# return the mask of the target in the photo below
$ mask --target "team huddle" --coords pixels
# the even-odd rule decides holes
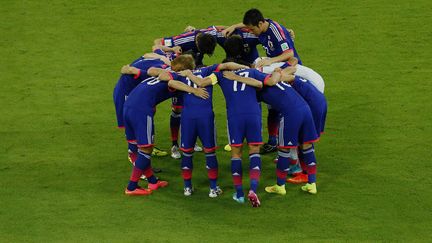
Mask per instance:
[[[125,129],[125,133],[128,144],[128,155],[133,167],[129,182],[125,190],[126,195],[149,195],[155,190],[168,185],[167,181],[160,180],[153,174],[159,170],[151,167],[151,157],[167,153],[154,147],[154,117],[157,105],[168,99],[172,99],[172,111],[170,117],[171,136],[172,142],[171,157],[181,160],[181,170],[184,183],[184,196],[193,195],[192,176],[194,151],[201,151],[205,153],[206,165],[210,187],[209,197],[217,197],[223,192],[218,185],[218,162],[216,154],[217,143],[212,99],[213,87],[218,84],[226,100],[228,140],[229,144],[224,148],[231,153],[231,170],[235,192],[232,198],[239,203],[244,203],[246,197],[253,207],[259,207],[261,203],[257,194],[257,190],[261,174],[261,154],[277,151],[276,164],[276,184],[264,188],[266,192],[286,195],[285,183],[304,184],[300,189],[312,194],[317,194],[316,179],[316,161],[313,143],[318,141],[324,130],[327,108],[327,104],[324,95],[324,81],[318,73],[303,65],[294,45],[294,32],[270,19],[265,19],[258,9],[250,9],[244,15],[243,22],[228,27],[222,26],[211,26],[205,29],[196,29],[188,25],[183,34],[154,40],[153,53],[148,53],[122,68],[122,74],[114,90],[114,97],[118,126]],[[246,196],[243,189],[242,148],[246,138],[249,155],[249,170],[250,186]],[[204,55],[212,55],[218,44],[225,50],[226,57],[221,63],[208,66],[203,65]],[[262,131],[262,113],[261,102],[267,104],[268,111],[267,126],[269,137],[267,143],[263,144]],[[257,46],[262,45],[268,57],[259,57]],[[142,177],[148,181],[148,188],[141,187],[137,184]],[[197,145],[198,137],[203,148]]]

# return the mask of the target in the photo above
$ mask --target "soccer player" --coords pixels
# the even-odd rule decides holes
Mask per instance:
[[[265,190],[270,193],[274,193],[286,195],[285,185],[289,168],[289,159],[293,157],[290,153],[297,151],[292,149],[294,149],[301,144],[301,151],[304,160],[307,165],[308,183],[301,189],[312,194],[317,194],[316,183],[316,161],[314,151],[313,143],[319,139],[312,114],[311,110],[305,100],[293,89],[291,85],[286,82],[278,82],[276,83],[264,82],[264,88],[258,93],[263,101],[271,105],[281,112],[282,116],[279,126],[279,136],[277,170],[276,169],[277,181],[275,185],[266,187]],[[248,77],[243,77],[236,75],[235,80],[249,85],[260,86],[262,81]],[[288,81],[293,81],[296,77],[290,73],[294,72],[292,68],[289,74],[286,73],[282,79],[282,75],[275,72],[271,75],[279,78],[279,80]]]
[[[292,57],[296,57],[299,64],[302,64],[288,30],[278,23],[270,19],[265,19],[262,14],[258,9],[250,9],[244,14],[243,22],[232,26],[223,31],[223,34],[228,35],[232,34],[235,29],[240,28],[248,28],[252,33],[258,37],[260,42],[265,50],[268,57],[271,58],[261,60],[256,65],[256,69],[276,62],[289,61]],[[279,112],[271,107],[269,109],[267,120],[269,137],[268,142],[263,147],[263,152],[271,152],[276,150],[277,140],[277,128],[279,120]]]
[[[181,168],[184,181],[184,196],[190,196],[193,192],[192,182],[193,160],[193,147],[199,137],[203,144],[206,158],[206,166],[210,183],[210,188],[209,197],[216,197],[223,192],[217,185],[218,169],[218,164],[215,152],[217,146],[216,139],[216,132],[212,101],[213,85],[217,79],[211,73],[223,70],[234,70],[247,67],[242,65],[231,63],[216,64],[211,66],[198,69],[193,72],[186,70],[179,73],[184,77],[179,79],[179,81],[196,88],[198,84],[201,87],[205,87],[211,98],[205,100],[198,98],[190,93],[183,92],[184,105],[181,120],[181,149],[183,153]]]
[[[204,65],[202,61],[205,53],[210,56],[213,54],[216,44],[216,32],[217,30],[213,27],[209,27],[211,28],[197,30],[186,32],[176,36],[161,38],[155,40],[154,43],[157,47],[160,45],[170,47],[181,47],[182,52],[191,51],[196,55],[195,62],[197,66]]]
[[[231,171],[236,192],[233,196],[234,200],[240,203],[244,203],[244,195],[242,183],[242,151],[243,141],[246,137],[249,149],[249,159],[250,163],[249,167],[250,185],[250,189],[248,194],[248,198],[253,207],[260,207],[260,201],[257,194],[256,194],[261,172],[261,159],[259,151],[262,140],[261,108],[257,98],[257,94],[255,88],[236,81],[230,78],[230,72],[224,72],[224,74],[217,72],[216,75],[226,100],[228,136],[231,149]],[[271,78],[255,69],[242,69],[235,72],[235,73],[245,77],[253,77],[263,81]]]
[[[163,69],[151,68],[146,72],[152,76],[146,79],[137,86],[130,94],[124,105],[124,122],[127,141],[138,145],[138,157],[135,162],[128,186],[125,190],[125,195],[146,195],[150,194],[152,190],[157,190],[158,188],[167,186],[168,182],[158,180],[152,173],[150,160],[154,142],[154,128],[153,119],[156,105],[173,96],[175,90],[169,89],[169,87],[192,93],[203,98],[207,98],[208,94],[204,89],[191,87],[177,81],[172,80],[168,82],[163,81],[153,76],[172,75],[177,75],[174,73],[164,73]],[[193,58],[189,55],[182,55],[173,60],[172,65],[172,70],[177,71],[194,68]],[[145,175],[149,183],[147,190],[138,186],[139,177]],[[129,67],[129,73],[140,76],[144,71],[134,67]]]
[[[176,57],[175,52],[163,52],[160,50],[154,50],[160,53],[159,54],[153,53],[148,53],[132,62],[129,66],[135,67],[142,70],[142,74],[138,75],[122,74],[115,87],[113,93],[113,97],[116,111],[117,123],[119,128],[124,128],[123,113],[123,109],[125,101],[132,90],[143,80],[149,77],[147,73],[148,69],[152,67],[163,68],[167,67],[167,64],[170,65],[170,60]],[[128,143],[128,157],[131,163],[134,163],[137,157],[138,150],[137,145]],[[172,49],[165,49],[172,51]],[[126,65],[125,70],[128,68]],[[159,55],[163,53],[163,56]]]
[[[289,77],[291,73],[288,67],[282,71],[282,80],[287,80],[296,91],[300,94],[310,107],[316,130],[316,132],[319,138],[324,132],[325,123],[327,111],[327,102],[325,96],[314,86],[312,82],[306,79],[296,76],[293,80]],[[294,177],[287,180],[289,182],[295,184],[306,183],[310,182],[308,174],[308,167],[305,163],[304,159],[306,155],[307,149],[306,152],[303,145],[299,146],[304,148],[299,152],[299,157],[302,170],[303,173],[299,173],[295,174],[293,172]],[[290,161],[290,167],[298,167],[298,159],[296,162],[295,157]]]
[[[243,28],[234,30],[231,36],[227,37],[221,32],[226,28],[222,26],[214,26],[217,30],[216,37],[217,43],[222,47],[223,47],[226,53],[226,58],[232,58],[239,59],[251,64],[259,57],[257,46],[260,44],[258,38],[254,35],[250,33],[247,29]],[[229,42],[237,42],[238,45],[241,46],[241,49],[230,49],[231,46],[235,46],[230,44],[226,45],[227,40]]]
[[[290,68],[288,64],[281,62],[279,63],[273,63],[272,65],[261,68],[263,72],[268,74],[273,72],[275,70],[283,68],[282,74],[283,78],[288,79],[285,75],[290,75],[294,70],[295,79],[290,81],[291,86],[303,97],[308,104],[312,112],[316,129],[319,136],[324,132],[324,127],[327,110],[327,102],[322,90],[319,90],[314,82],[301,76],[305,73],[298,74],[298,69],[302,65],[296,65],[294,69]],[[306,174],[307,169],[302,159],[302,154],[300,151],[300,164],[295,152],[292,152],[293,158],[290,158],[290,169],[289,174],[293,175],[294,177],[287,180],[289,182],[295,184],[305,183],[309,181]]]
[[[256,64],[258,68],[275,62],[288,61],[289,57],[295,57],[298,59],[298,63],[301,64],[301,61],[294,46],[294,43],[288,30],[277,22],[270,19],[265,19],[262,14],[258,9],[250,9],[244,14],[243,22],[229,27],[222,33],[226,35],[231,35],[236,28],[246,28],[259,38],[259,40],[265,50],[267,55],[270,59],[263,60]]]

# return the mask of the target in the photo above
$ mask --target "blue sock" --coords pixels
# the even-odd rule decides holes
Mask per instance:
[[[151,155],[149,154],[147,154],[141,151],[138,152],[138,157],[136,161],[134,166],[140,170],[145,171],[147,171],[150,166],[150,161]],[[130,180],[128,186],[128,190],[132,191],[136,189],[138,185],[138,181],[134,181]],[[150,183],[150,180],[149,181]]]
[[[187,187],[192,188],[192,184],[191,180],[192,176],[193,166],[192,158],[193,154],[191,153],[183,152],[183,154],[181,164],[182,175],[184,182],[184,187]]]
[[[259,184],[260,175],[261,171],[261,159],[260,154],[256,153],[257,154],[251,154],[249,155],[250,163],[250,169],[249,173],[250,177],[250,190],[256,192],[257,188]]]
[[[138,181],[134,182],[135,181],[129,181],[127,188],[130,192],[131,191],[135,190],[138,186]]]
[[[289,156],[290,156],[289,152],[280,151],[279,149],[278,154],[278,159],[276,172],[277,178],[277,185],[281,186],[286,184],[286,180],[289,168]]]
[[[277,142],[277,137],[272,135],[269,135],[268,142],[268,144],[275,146],[276,146]]]
[[[128,151],[130,152],[137,153],[138,149],[138,148],[136,144],[128,143]]]
[[[218,172],[218,163],[217,158],[215,153],[214,152],[212,153],[206,153],[206,166],[211,189],[216,189],[217,184]]]
[[[174,111],[172,111],[170,117],[170,123],[171,135],[172,145],[174,146],[178,146],[178,141],[177,143],[179,131],[180,126],[181,114]]]
[[[303,150],[302,149],[303,159],[307,166],[308,182],[309,183],[315,183],[316,181],[316,164],[317,164],[314,152],[314,148],[313,146],[307,149]]]
[[[244,197],[244,194],[242,186],[242,163],[241,158],[232,158],[231,161],[231,170],[235,188],[237,194],[237,198],[242,197]]]

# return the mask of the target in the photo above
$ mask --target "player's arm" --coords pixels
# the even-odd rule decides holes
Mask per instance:
[[[253,78],[247,77],[243,77],[232,72],[226,71],[222,73],[224,77],[231,80],[240,82],[250,86],[258,88],[262,88],[263,86],[263,82],[260,81]]]
[[[174,89],[186,92],[191,93],[198,97],[205,99],[209,98],[209,94],[206,90],[205,88],[194,88],[179,81],[175,80],[171,80],[168,82],[168,86],[171,88],[175,88]]]
[[[298,59],[295,57],[294,56],[290,57],[287,61],[287,63],[291,66],[296,66],[298,63]]]
[[[271,65],[272,63],[279,62],[286,62],[289,60],[293,61],[292,60],[292,59],[294,56],[294,52],[291,50],[287,50],[278,56],[270,58],[263,59],[258,62],[255,67],[258,68],[265,66]],[[298,60],[297,61],[298,63]]]
[[[281,70],[279,69],[275,69],[276,72],[280,72],[281,74],[281,81],[283,81],[287,82],[292,83],[295,79],[294,73],[296,72],[296,68],[294,67],[288,67],[286,68]]]
[[[210,85],[214,85],[214,78],[215,80],[215,77],[217,82],[217,78],[213,74],[204,78],[197,77],[197,76],[193,74],[190,70],[184,70],[179,72],[179,75],[182,76],[189,78],[191,81],[201,87],[205,87]],[[213,75],[214,77],[211,76]]]
[[[242,23],[240,23],[232,25],[227,28],[225,28],[222,32],[222,34],[226,37],[232,35],[232,34],[235,30],[236,29],[243,28],[247,27]]]
[[[159,59],[165,63],[167,65],[171,65],[171,63],[169,59],[165,56],[155,53],[147,53],[143,55],[143,58],[150,59]]]
[[[264,82],[264,85],[267,86],[273,86],[280,82],[284,80],[281,80],[282,74],[280,68],[279,69],[275,69],[275,71],[270,75],[272,76],[268,76]]]
[[[181,53],[182,51],[182,50],[180,46],[176,46],[170,47],[159,44],[160,45],[153,45],[152,50],[155,51],[159,49],[163,51],[164,52],[168,52]]]
[[[165,69],[159,69],[161,70],[157,70],[154,72],[159,71],[158,75],[157,75],[159,79],[159,80],[164,81],[169,81],[174,79],[173,74],[169,71]]]
[[[235,63],[236,62],[229,62],[225,63],[219,64],[219,70],[229,70],[233,71],[234,70],[245,69],[249,68],[248,66]]]
[[[157,38],[156,40],[155,38],[153,45],[156,46],[163,46],[162,42],[163,44],[163,38]]]

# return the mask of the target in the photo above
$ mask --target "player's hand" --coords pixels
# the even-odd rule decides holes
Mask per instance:
[[[192,74],[191,70],[187,69],[187,70],[180,71],[178,74],[181,76],[185,77],[189,77],[191,74],[192,76]]]
[[[221,32],[224,37],[228,37],[228,36],[232,35],[235,30],[236,29],[232,26],[229,27],[225,29]]]
[[[289,33],[292,40],[294,41],[295,37],[295,33],[293,29],[287,29]]]
[[[193,94],[198,97],[205,99],[209,98],[209,94],[205,88],[195,88]]]
[[[158,78],[161,80],[166,81],[171,80],[171,76],[168,70],[163,70],[159,73]]]
[[[282,80],[286,82],[291,83],[294,81],[295,77],[293,74],[287,74],[283,72],[282,71],[281,80]]]
[[[164,56],[165,57],[161,57],[160,60],[164,62],[165,64],[170,66],[171,64],[171,60],[170,62],[169,58]]]
[[[255,68],[260,68],[264,66],[268,66],[272,64],[271,60],[268,58],[264,59],[261,59],[260,62],[259,60],[255,66]]]
[[[132,67],[129,65],[124,65],[121,69],[121,74],[134,74],[133,71],[134,67]]]
[[[178,53],[182,53],[182,48],[179,46],[174,46],[176,47],[172,47],[173,52]]]
[[[231,80],[235,80],[238,76],[233,72],[229,71],[224,71],[223,74],[224,77]]]
[[[283,73],[287,74],[288,75],[293,75],[297,70],[295,66],[292,66],[288,67],[284,69],[283,68]],[[276,72],[276,69],[275,70]]]
[[[196,28],[192,26],[188,25],[190,26],[187,26],[184,30],[184,32],[192,32],[196,30]]]

